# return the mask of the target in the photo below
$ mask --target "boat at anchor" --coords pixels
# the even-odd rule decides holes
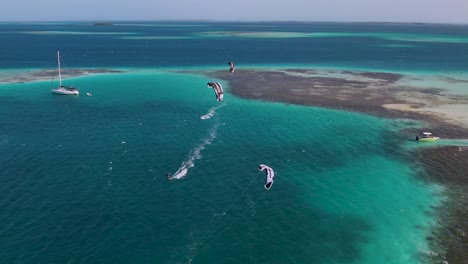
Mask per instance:
[[[62,85],[61,75],[60,60],[60,54],[58,50],[57,53],[58,70],[59,80],[59,87],[55,89],[52,89],[51,92],[55,94],[68,95],[79,95],[79,92],[77,88],[70,86],[66,86]]]

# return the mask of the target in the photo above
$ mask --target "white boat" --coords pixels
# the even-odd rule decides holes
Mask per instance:
[[[52,89],[51,92],[55,94],[68,95],[79,95],[79,92],[77,88],[69,86],[66,86],[62,85],[61,75],[60,60],[60,55],[58,50],[57,53],[58,70],[59,80],[59,87],[56,89]]]
[[[431,134],[433,133],[427,132],[422,132],[423,135],[420,137],[419,138],[419,134],[416,138],[417,141],[424,142],[433,142],[438,140],[439,138],[440,137],[436,137]]]

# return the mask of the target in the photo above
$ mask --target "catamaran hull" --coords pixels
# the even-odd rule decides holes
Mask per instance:
[[[66,95],[79,95],[79,91],[75,91],[61,90],[52,89],[51,92],[55,94]]]

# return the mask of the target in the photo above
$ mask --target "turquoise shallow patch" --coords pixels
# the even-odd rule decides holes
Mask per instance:
[[[411,165],[395,159],[395,150],[399,149],[399,141],[386,141],[381,135],[391,138],[397,135],[394,126],[403,126],[400,121],[384,120],[365,115],[317,108],[242,100],[227,93],[220,109],[212,90],[206,87],[207,78],[202,76],[159,72],[131,72],[122,74],[106,74],[64,80],[67,84],[80,87],[82,96],[57,96],[50,93],[50,82],[0,85],[2,123],[0,144],[5,154],[0,157],[3,168],[1,191],[4,195],[1,203],[10,214],[2,216],[2,233],[8,238],[0,254],[2,260],[11,261],[22,255],[23,263],[41,263],[98,260],[102,263],[145,263],[149,260],[161,263],[188,261],[191,257],[195,263],[208,263],[223,257],[225,263],[286,263],[291,260],[303,263],[313,259],[321,263],[418,263],[418,254],[427,249],[425,238],[434,222],[427,214],[438,201],[439,188],[417,181]],[[275,185],[267,193],[263,186],[263,177],[256,168],[262,162],[276,169]],[[197,155],[186,175],[179,180],[166,181],[166,172],[174,173],[184,162]],[[216,107],[211,119],[202,120],[198,118]],[[84,92],[91,92],[93,97],[84,96]],[[237,198],[231,209],[226,213],[227,208]],[[221,81],[227,92],[229,87]]]

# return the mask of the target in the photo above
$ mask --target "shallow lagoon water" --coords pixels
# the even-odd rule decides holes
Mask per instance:
[[[241,100],[227,94],[223,107],[217,109],[211,118],[202,120],[198,117],[219,105],[212,91],[206,87],[206,78],[201,76],[167,73],[126,73],[75,78],[68,81],[92,93],[92,97],[55,96],[48,92],[50,84],[46,81],[2,86],[2,149],[10,155],[2,155],[2,191],[5,195],[2,204],[9,214],[3,214],[2,221],[8,224],[1,231],[9,238],[3,245],[2,258],[8,262],[19,260],[23,263],[80,262],[123,263],[182,263],[192,258],[194,263],[220,261],[224,263],[274,263],[318,261],[322,263],[374,263],[392,259],[393,263],[417,263],[419,256],[428,250],[424,239],[433,223],[427,216],[438,202],[439,187],[417,181],[411,166],[394,158],[395,153],[389,154],[399,144],[381,139],[381,134],[397,135],[392,129],[394,122],[359,114],[281,104]],[[269,192],[263,188],[263,176],[255,169],[259,163],[270,164],[277,172],[275,184]],[[174,173],[202,145],[198,157],[183,177],[168,182],[165,177],[166,172]],[[238,198],[229,211],[224,211]]]

